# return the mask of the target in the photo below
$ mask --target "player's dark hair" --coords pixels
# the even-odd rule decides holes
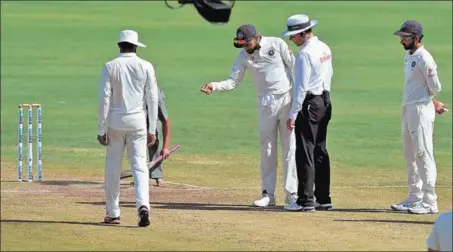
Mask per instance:
[[[136,50],[137,46],[127,42],[121,42],[119,43],[118,44],[118,45],[120,49],[120,53],[136,53]]]
[[[306,34],[312,33],[312,28],[308,29],[300,33],[301,37],[302,36]]]
[[[419,39],[419,41],[417,42],[421,43],[423,37],[424,37],[423,33],[422,35],[418,35]]]
[[[119,48],[122,49],[127,49],[129,50],[134,48],[136,46],[132,44],[127,42],[121,42],[119,43],[118,44]]]

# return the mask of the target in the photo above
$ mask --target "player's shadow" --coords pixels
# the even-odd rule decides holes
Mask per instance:
[[[435,223],[431,221],[421,221],[401,220],[391,220],[371,219],[358,219],[354,220],[350,219],[337,219],[333,221],[340,222],[356,222],[360,223],[363,222],[382,223],[402,224],[417,224],[428,225],[432,225]]]
[[[2,224],[7,223],[19,223],[34,224],[32,223],[39,224],[64,224],[79,225],[100,226],[111,227],[132,228],[139,228],[136,226],[132,226],[112,225],[106,224],[102,222],[88,222],[72,221],[68,221],[48,220],[28,220],[8,219],[2,219],[0,221]]]
[[[220,211],[218,210],[227,211],[247,211],[286,212],[290,212],[283,209],[283,206],[257,207],[249,205],[227,204],[223,204],[213,203],[209,204],[205,203],[195,203],[173,202],[150,202],[153,208],[160,209],[166,209],[189,210],[195,210]],[[360,208],[333,208],[327,212],[346,212],[369,213],[386,213],[401,214],[403,213],[386,209]],[[134,202],[120,202],[120,206],[125,207],[136,207]],[[80,204],[102,205],[104,206],[106,202],[76,202]]]
[[[333,208],[328,211],[331,212],[341,212],[360,213],[387,213],[402,214],[402,213],[406,214],[408,213],[404,212],[393,211],[389,209],[370,208]]]
[[[95,181],[90,181],[72,180],[51,180],[47,181],[43,181],[39,182],[40,184],[47,185],[55,185],[62,186],[79,185],[101,185],[105,183],[101,182]]]
[[[218,211],[263,211],[270,212],[268,211],[275,212],[288,212],[281,206],[263,207],[256,207],[249,205],[227,204],[217,204],[195,203],[183,203],[161,202],[150,202],[152,208],[158,209],[189,210],[195,210]],[[135,202],[120,202],[120,207],[128,207],[135,208],[136,206]],[[78,202],[76,203],[83,204],[100,205],[104,206],[106,202]]]

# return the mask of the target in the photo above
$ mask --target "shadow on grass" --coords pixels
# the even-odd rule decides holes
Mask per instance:
[[[382,223],[403,224],[419,224],[432,225],[435,223],[431,221],[419,221],[401,220],[386,220],[372,219],[346,220],[338,219],[333,221],[342,222],[363,222]]]
[[[118,225],[106,224],[102,222],[88,222],[68,221],[62,221],[54,220],[56,221],[50,220],[27,220],[7,219],[0,220],[1,224],[6,223],[29,223],[40,224],[64,224],[83,225],[100,226],[111,227],[132,228],[138,228],[138,226],[124,226]]]
[[[360,213],[385,213],[404,214],[408,214],[405,212],[401,212],[395,211],[388,209],[369,208],[368,208],[334,208],[328,211],[337,212],[341,212]]]
[[[50,181],[45,181],[39,182],[40,184],[47,185],[58,185],[63,186],[78,185],[100,185],[104,184],[103,182],[93,181],[88,181],[70,180],[48,180]]]
[[[286,212],[282,206],[275,206],[262,208],[260,207],[256,207],[249,205],[225,204],[216,204],[194,203],[182,203],[160,202],[150,202],[152,208],[161,209],[170,209],[191,210],[195,210],[228,211],[261,211],[282,212]],[[134,208],[136,207],[135,202],[120,202],[120,207],[129,207]],[[105,206],[105,202],[76,202],[79,204],[87,204],[101,206],[99,205]]]
[[[255,211],[286,212],[290,212],[283,209],[283,206],[259,207],[248,205],[226,204],[219,204],[213,203],[209,204],[205,203],[163,202],[150,202],[153,208],[160,209],[166,209],[189,210],[209,210],[213,211],[217,210],[226,211]],[[328,211],[329,212],[347,212],[370,213],[392,213],[403,214],[400,212],[384,209],[360,208],[335,208]],[[125,207],[130,207],[135,208],[135,202],[120,202],[120,206]],[[83,204],[100,205],[104,206],[106,202],[78,202],[76,203]],[[321,209],[316,211],[322,211]]]

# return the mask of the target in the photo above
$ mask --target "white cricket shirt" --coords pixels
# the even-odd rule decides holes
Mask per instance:
[[[114,59],[104,64],[103,70],[99,88],[98,119],[98,135],[104,135],[109,127],[117,130],[124,131],[146,129],[146,104],[148,108],[149,126],[147,131],[155,133],[158,113],[158,88],[154,68],[151,63],[138,57],[135,53],[121,53]]]
[[[411,55],[408,50],[405,56],[405,82],[403,96],[403,103],[404,105],[422,102],[431,101],[436,94],[441,91],[441,85],[437,73],[437,66],[431,54],[422,45]]]
[[[214,85],[214,90],[221,91],[230,91],[239,85],[242,81],[247,69],[253,76],[253,81],[255,84],[258,95],[261,96],[276,94],[283,94],[289,91],[292,87],[294,56],[289,48],[287,43],[282,39],[277,37],[266,37],[262,36],[260,43],[260,49],[251,54],[247,53],[245,50],[241,50],[236,59],[229,76],[226,80],[218,82],[210,82]]]
[[[426,242],[428,247],[428,248],[439,251],[453,251],[452,240],[452,211],[451,211],[440,214],[436,220],[432,228],[432,230]]]
[[[319,40],[317,36],[314,36],[303,43],[300,50],[295,57],[295,85],[291,110],[290,111],[289,118],[295,120],[299,112],[302,108],[307,93],[315,95],[321,95],[324,90],[330,91],[331,85],[331,80],[333,75],[332,58],[331,50],[327,44]]]

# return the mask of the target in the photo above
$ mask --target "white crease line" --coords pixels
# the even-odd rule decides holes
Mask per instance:
[[[362,186],[335,186],[332,188],[406,188],[409,186],[407,185],[366,185]],[[453,188],[453,186],[439,185],[440,186],[436,186],[436,188]]]
[[[199,190],[250,190],[260,188],[260,186],[258,185],[254,187],[223,187],[225,188],[217,187],[209,187],[183,183],[168,181],[164,181],[169,184],[178,185],[192,188],[196,188]],[[344,188],[348,189],[357,188],[406,188],[409,186],[405,185],[361,185],[359,186],[331,186],[331,188]],[[436,188],[453,188],[453,185],[437,185]],[[128,185],[133,181],[126,181],[122,180],[124,181],[120,181],[120,185]],[[94,182],[99,183],[103,185],[105,181],[91,181]]]
[[[161,192],[177,191],[199,191],[212,190],[216,190],[213,188],[209,189],[201,188],[166,188],[164,189],[166,190]]]
[[[185,188],[166,188],[164,189],[171,190],[194,190],[192,191],[199,190],[219,190],[224,188],[214,188],[201,186],[189,184],[175,182],[169,181],[166,180],[165,183],[170,184],[183,186],[188,187],[191,189]],[[123,181],[119,183],[122,186],[126,185],[130,185],[132,181],[130,182],[123,182]],[[236,188],[231,188],[232,190],[236,190]]]
[[[201,186],[188,184],[181,183],[168,181],[165,181],[166,183],[171,184],[184,186],[194,188],[196,188],[200,190],[201,188],[201,190],[205,189],[206,190],[217,189],[219,188],[214,188]],[[219,189],[221,189],[220,187]]]
[[[166,181],[166,183],[185,186],[187,187],[196,188],[196,190],[251,190],[260,189],[260,186],[252,187],[223,187],[225,188],[217,187],[206,187],[188,184],[174,182]],[[344,189],[363,188],[382,188],[380,189],[389,188],[406,188],[409,186],[405,185],[364,185],[362,186],[334,186],[330,187],[333,189],[338,188]],[[440,186],[436,186],[436,188],[453,188],[453,186],[443,185],[438,185]],[[177,189],[180,190],[194,190],[192,189]]]
[[[25,190],[7,189],[3,189],[2,188],[1,193],[26,193],[39,194],[48,193],[53,192],[48,190],[32,189]]]
[[[178,190],[251,190],[260,189],[260,186],[258,185],[254,187],[208,187],[189,184],[174,182],[170,181],[166,181],[166,183],[170,184],[183,186],[188,187],[193,189],[185,189],[183,188],[179,189],[175,189]],[[332,189],[337,188],[345,189],[362,188],[406,188],[409,186],[405,185],[364,185],[360,186],[333,186],[331,187]],[[438,188],[453,188],[453,186],[443,185],[439,185],[435,187]],[[122,185],[127,185],[131,182],[123,183],[120,184]],[[173,189],[175,188],[170,188]]]
[[[183,186],[187,188],[164,188],[168,191],[193,191],[214,190],[259,190],[260,186],[258,185],[254,187],[208,187],[189,184],[174,182],[170,181],[166,181],[166,183],[176,185]],[[331,189],[340,188],[344,189],[365,188],[382,188],[380,189],[389,188],[407,188],[407,185],[363,185],[361,186],[332,186]],[[18,189],[4,189],[0,191],[3,193],[25,193],[40,194],[52,192],[48,190],[32,189],[16,190]],[[439,185],[435,188],[453,188],[453,186],[445,185]],[[120,185],[130,185],[130,182],[122,181],[121,180]],[[104,181],[92,181],[94,182],[98,182],[103,185]]]

